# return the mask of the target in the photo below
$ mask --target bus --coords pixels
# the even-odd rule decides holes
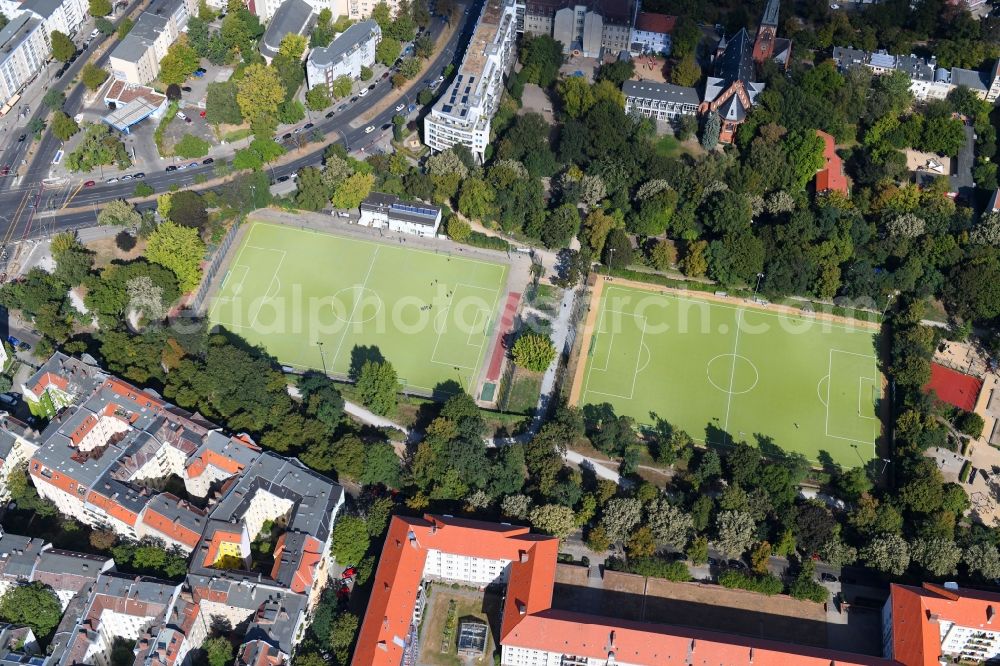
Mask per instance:
[[[12,110],[19,100],[20,100],[21,96],[20,94],[14,94],[0,109],[0,117],[3,117]]]

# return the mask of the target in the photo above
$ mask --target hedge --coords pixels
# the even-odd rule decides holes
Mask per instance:
[[[489,236],[477,231],[472,231],[467,238],[460,242],[471,246],[488,249],[510,252],[510,244],[504,239],[493,236]]]
[[[967,483],[969,479],[971,472],[973,468],[971,461],[967,460],[963,464],[959,476],[959,480],[963,483]]]
[[[635,558],[629,558],[627,562],[614,558],[609,558],[605,565],[609,569],[656,578],[666,579],[671,581],[684,582],[692,580],[687,564],[683,561],[672,561],[658,557],[639,557]]]
[[[770,596],[780,594],[784,588],[782,581],[777,577],[771,574],[752,574],[730,569],[719,575],[719,583],[725,587],[745,590],[762,593]]]
[[[818,603],[825,603],[829,598],[829,592],[826,587],[813,580],[806,580],[799,578],[790,586],[789,593],[793,598],[812,601]]]

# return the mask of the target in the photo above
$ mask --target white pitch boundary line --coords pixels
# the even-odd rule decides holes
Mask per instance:
[[[460,287],[494,292],[493,307],[493,311],[495,311],[500,289],[499,287],[493,289],[465,283],[456,283],[452,291],[452,296],[444,312],[450,313],[454,303],[459,286]],[[437,332],[437,338],[429,361],[434,364],[461,368],[467,370],[476,370],[475,366],[468,366],[457,363],[443,362],[435,359],[442,338],[447,329]],[[479,345],[474,345],[467,341],[471,338],[472,332],[466,342],[467,346],[473,346],[478,347],[477,360],[482,355],[483,347],[489,338],[484,328],[483,338]],[[477,310],[476,320],[472,323],[477,324],[480,310]],[[447,321],[447,314],[444,315]]]
[[[281,267],[287,255],[285,251],[276,249],[273,251],[281,252],[281,257],[272,275],[272,279],[268,282],[268,287],[264,295],[261,299],[260,303],[250,323],[251,330],[255,327],[257,318],[264,305],[273,297],[270,294],[272,286],[276,280],[278,283],[278,289],[273,296],[277,296],[280,291],[280,280],[278,277]]]
[[[633,292],[670,299],[703,305],[713,308],[717,307],[732,310],[750,311],[757,314],[778,318],[798,318],[841,329],[850,332],[861,332],[873,335],[874,331],[870,329],[865,329],[860,326],[854,326],[815,318],[804,312],[800,315],[793,315],[789,313],[775,312],[750,308],[740,305],[733,305],[673,294],[618,286],[618,285],[606,287],[602,296],[602,300],[606,298],[611,291],[616,290],[624,292]]]
[[[234,260],[233,265],[239,265],[242,255],[246,248],[246,245],[243,245],[240,249],[237,255]],[[215,311],[221,303],[216,299],[212,307],[209,311],[209,318],[213,320]],[[216,322],[224,326],[229,326],[229,324],[220,321],[221,322]],[[249,232],[252,233],[252,228]],[[221,285],[219,290],[221,292]],[[247,240],[249,237],[248,233]]]
[[[629,398],[630,401],[634,397],[635,387],[638,375],[640,371],[639,366],[641,359],[641,353],[643,348],[644,338],[646,327],[646,321],[643,317],[643,326],[637,351],[637,355],[636,366],[633,375],[633,380]],[[649,360],[647,360],[648,365]]]
[[[853,438],[830,434],[829,430],[830,400],[830,392],[832,389],[832,359],[835,352],[877,360],[875,357],[845,350],[834,348],[829,348],[828,372],[827,403],[825,409],[826,415],[824,427],[826,437],[852,442],[858,444],[874,445],[874,443],[866,440],[860,440]],[[860,390],[859,392],[859,410],[860,408]],[[871,420],[872,417],[865,417]]]
[[[728,394],[726,413],[723,429],[724,432],[729,433],[728,428],[732,398],[733,394],[732,389],[735,377],[735,371],[737,359],[739,338],[741,329],[740,326],[740,316],[744,310],[737,308],[736,315],[736,332],[733,350],[733,358],[730,381],[729,383]]]
[[[472,337],[477,334],[477,327],[479,324],[481,315],[485,313],[488,321],[489,314],[485,309],[479,308],[476,313],[476,316],[470,329],[469,335],[467,336],[466,345],[468,346],[481,347],[482,342],[478,345],[474,345],[472,342]],[[484,329],[485,327],[485,321],[484,323]]]
[[[232,292],[234,297],[235,297],[242,293],[244,282],[250,271],[250,266],[240,264],[236,264],[228,271],[219,289],[220,292],[224,290],[229,284],[238,269],[244,269],[237,284],[235,281],[232,285]]]
[[[358,292],[358,297],[355,302],[348,318],[348,322],[353,321],[354,315],[358,307],[362,300],[361,297],[376,263],[380,247],[376,247],[375,251],[364,279]],[[345,327],[335,354],[331,363],[331,367],[336,367],[336,363],[342,348],[344,342],[350,331],[350,322]]]
[[[646,317],[633,313],[627,313],[611,310],[603,310],[601,316],[597,335],[610,335],[611,340],[608,347],[607,360],[604,368],[597,368],[593,365],[588,369],[586,385],[582,393],[583,397],[590,393],[630,400],[634,399],[635,386],[638,374],[647,367],[651,359],[651,353],[646,365],[640,369],[641,355],[644,344],[644,338],[647,321]],[[611,353],[617,334],[610,332],[602,332],[603,325],[606,311],[615,314],[624,314],[641,320],[643,325],[637,349],[636,367],[633,373],[632,387],[629,396],[589,389],[590,376],[595,369],[601,372],[607,372],[610,366]]]

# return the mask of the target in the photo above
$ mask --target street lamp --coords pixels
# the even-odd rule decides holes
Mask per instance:
[[[609,248],[609,260],[608,265],[609,271],[613,269],[613,258],[616,248]]]
[[[324,342],[317,340],[316,344],[319,348],[321,358],[322,366],[323,364],[324,375],[328,374],[327,368],[325,360],[325,352],[323,346]]]
[[[894,293],[887,294],[887,301],[882,313],[882,319],[884,319],[894,297]]]
[[[757,279],[754,290],[753,297],[753,302],[757,303],[757,295],[759,288],[761,280],[765,275],[761,272],[757,274]]]

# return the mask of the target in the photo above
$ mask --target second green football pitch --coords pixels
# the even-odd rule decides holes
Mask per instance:
[[[345,375],[358,359],[372,356],[375,351],[393,364],[404,387],[430,392],[443,382],[456,381],[473,392],[493,330],[505,284],[508,266],[423,250],[396,243],[379,243],[345,238],[298,228],[255,222],[247,232],[209,310],[209,320],[265,348],[284,365]]]
[[[798,452],[814,463],[827,458],[847,468],[864,464],[875,457],[880,427],[877,410],[882,384],[878,368],[875,331],[868,327],[785,312],[640,289],[609,283],[591,307],[597,310],[584,368],[574,391],[580,405],[610,403],[618,413],[632,416],[639,424],[652,425],[658,417],[687,432],[696,440],[724,446],[738,440],[772,443],[786,452]]]

